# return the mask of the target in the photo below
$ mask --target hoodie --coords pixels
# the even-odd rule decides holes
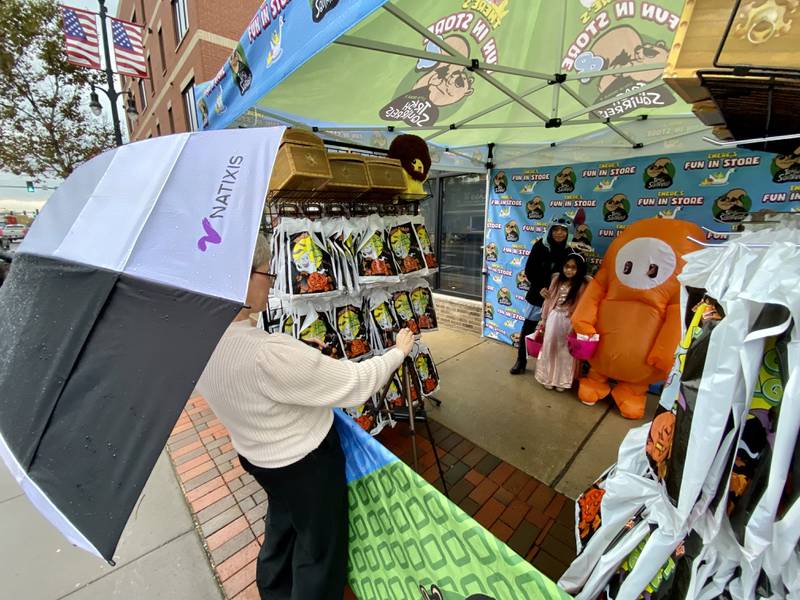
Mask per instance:
[[[538,239],[533,245],[525,266],[525,274],[531,286],[525,297],[528,303],[537,306],[542,306],[544,300],[540,293],[541,289],[550,287],[553,274],[560,272],[566,258],[573,250],[569,245],[574,229],[574,221],[569,215],[564,214],[551,220],[546,237]],[[559,244],[552,237],[553,227],[565,227],[568,232],[567,240]]]

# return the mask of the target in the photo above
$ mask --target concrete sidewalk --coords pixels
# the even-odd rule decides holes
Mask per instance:
[[[649,396],[645,418],[638,421],[625,420],[610,402],[602,401],[591,407],[580,404],[575,391],[563,393],[545,390],[534,378],[536,360],[530,359],[526,374],[513,376],[508,372],[516,357],[516,350],[505,344],[455,329],[441,328],[437,332],[426,333],[423,338],[430,348],[441,378],[441,389],[434,395],[443,402],[442,407],[430,406],[429,416],[470,441],[573,500],[583,491],[609,466],[615,462],[620,443],[629,430],[651,419],[658,403],[658,397]]]
[[[219,600],[223,597],[197,533],[168,456],[162,454],[128,523],[115,556],[117,566],[113,568],[101,560],[70,545],[32,506],[0,461],[0,571],[3,575],[3,598],[23,600],[55,600],[65,598],[72,600],[140,600],[145,598],[207,600]]]

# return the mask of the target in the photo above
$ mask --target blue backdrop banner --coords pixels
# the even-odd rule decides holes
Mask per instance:
[[[551,219],[564,213],[574,215],[581,207],[586,213],[586,222],[577,228],[574,240],[588,252],[591,271],[596,270],[610,242],[631,222],[648,217],[681,218],[707,228],[706,240],[725,241],[725,233],[752,212],[768,209],[784,212],[800,210],[800,155],[781,156],[739,149],[645,157],[618,162],[588,163],[543,168],[492,170],[485,237],[486,270],[484,316],[484,335],[508,343],[516,342],[528,307],[524,297],[529,286],[524,274],[524,266],[532,244],[545,234]]]

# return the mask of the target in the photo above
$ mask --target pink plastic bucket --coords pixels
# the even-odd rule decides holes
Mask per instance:
[[[599,341],[578,340],[575,333],[571,333],[567,339],[569,353],[575,358],[579,360],[588,360],[592,358],[599,344]]]
[[[534,358],[538,358],[542,348],[543,344],[543,340],[539,339],[535,339],[537,334],[536,332],[528,335],[525,339],[526,348],[528,356]]]

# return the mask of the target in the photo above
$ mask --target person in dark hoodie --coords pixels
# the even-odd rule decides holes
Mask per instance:
[[[573,251],[569,244],[569,238],[575,224],[574,220],[566,213],[551,220],[546,237],[538,239],[533,245],[525,266],[525,274],[530,284],[530,288],[526,295],[528,310],[522,329],[516,362],[509,372],[513,375],[522,374],[527,368],[527,355],[524,338],[535,331],[541,316],[542,306],[549,293],[549,289],[553,274],[559,273],[567,256]],[[583,222],[583,213],[582,208],[574,219]]]

